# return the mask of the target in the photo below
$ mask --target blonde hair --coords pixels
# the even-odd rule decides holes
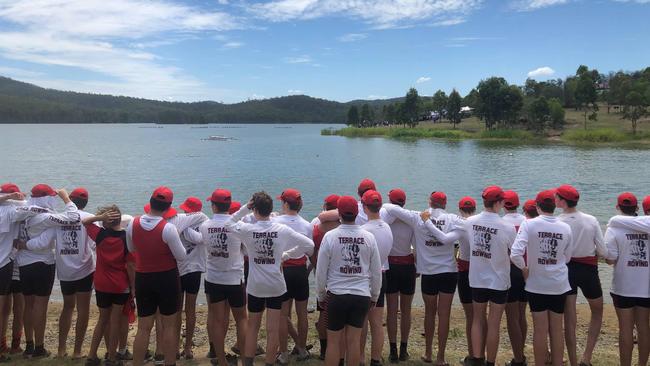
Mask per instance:
[[[96,215],[98,216],[112,211],[119,213],[121,216],[121,211],[117,205],[113,204],[114,205],[103,206],[98,208]],[[119,219],[109,223],[111,226],[115,226],[120,225],[121,219],[120,221]]]

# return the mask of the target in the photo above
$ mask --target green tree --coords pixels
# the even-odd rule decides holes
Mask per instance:
[[[468,106],[471,108],[476,108],[478,104],[479,98],[478,92],[476,89],[472,89],[463,99],[462,105],[463,104],[464,106]]]
[[[553,128],[563,128],[565,121],[565,111],[559,99],[555,98],[551,98],[553,99],[548,100],[548,104],[551,124]]]
[[[351,126],[358,127],[360,123],[359,118],[359,112],[357,107],[353,105],[349,109],[347,115],[347,124]]]
[[[512,125],[517,121],[520,112],[523,107],[523,95],[520,88],[514,85],[509,85],[504,78],[495,77],[481,81],[477,87],[478,93],[478,101],[476,109],[476,113],[484,122],[487,130],[494,128],[497,124]]]
[[[360,118],[363,126],[367,126],[371,124],[372,124],[372,116],[370,106],[366,103],[362,105]]]
[[[597,102],[598,96],[592,71],[591,73],[586,66],[582,65],[578,69],[576,74],[577,78],[577,83],[575,93],[575,99],[576,107],[583,112],[584,120],[584,129],[587,130],[587,120],[597,120],[597,115],[598,107]]]
[[[386,106],[385,119],[389,122],[387,123],[391,124],[395,123],[397,119],[396,106],[395,104],[390,104]]]
[[[414,88],[410,88],[405,97],[404,103],[402,105],[402,114],[405,122],[411,127],[417,126],[419,118],[419,96],[417,90]]]
[[[543,132],[545,129],[550,118],[550,108],[547,99],[543,96],[534,99],[533,102],[528,105],[527,112],[529,128],[533,129],[537,132]]]
[[[438,112],[442,117],[443,111],[447,108],[448,102],[448,98],[445,92],[441,90],[439,90],[432,96],[433,111]]]
[[[446,106],[447,114],[447,118],[452,122],[454,130],[456,128],[456,124],[460,123],[462,119],[461,111],[462,105],[462,99],[459,93],[454,88],[448,98],[448,102]]]
[[[626,96],[623,112],[623,119],[631,120],[632,126],[633,134],[636,134],[637,130],[637,124],[638,120],[648,115],[648,104],[643,95],[636,91],[632,91]]]

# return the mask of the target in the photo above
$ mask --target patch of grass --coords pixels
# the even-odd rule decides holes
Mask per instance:
[[[503,129],[499,130],[489,130],[480,132],[478,137],[481,139],[498,139],[509,140],[528,141],[541,139],[544,137],[537,136],[530,132],[529,131],[513,129]]]
[[[627,134],[618,130],[607,128],[599,128],[595,129],[589,129],[587,130],[575,129],[567,131],[563,134],[562,138],[567,141],[577,143],[611,143],[628,141],[634,138],[631,134]]]
[[[394,128],[389,130],[388,136],[394,138],[430,138],[453,139],[458,139],[469,138],[472,136],[468,132],[459,130],[446,130],[423,128]]]

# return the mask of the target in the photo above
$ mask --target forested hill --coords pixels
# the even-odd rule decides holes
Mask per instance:
[[[349,104],[319,99],[301,95],[249,101],[233,104],[226,104],[208,101],[191,103],[167,102],[135,98],[61,91],[43,88],[0,76],[0,123],[141,123],[145,122],[166,123],[345,123]]]

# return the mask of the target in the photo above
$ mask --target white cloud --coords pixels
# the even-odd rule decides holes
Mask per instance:
[[[296,89],[290,89],[286,92],[290,95],[300,95],[304,94],[304,91]]]
[[[355,42],[360,41],[365,39],[369,36],[368,35],[364,33],[350,33],[342,36],[337,39],[341,42]]]
[[[568,3],[571,0],[518,0],[511,5],[516,9],[520,11],[531,11],[562,4]]]
[[[244,44],[243,42],[232,41],[228,42],[227,42],[221,47],[229,49],[240,48],[244,46]]]
[[[555,70],[547,66],[544,66],[528,72],[527,76],[530,78],[549,77],[555,74]]]
[[[427,77],[424,76],[420,77],[416,80],[417,85],[418,84],[425,83],[431,80],[431,77]]]
[[[312,58],[308,55],[301,55],[303,56],[291,57],[287,57],[283,60],[287,63],[292,64],[303,64],[312,63]]]
[[[38,77],[44,75],[40,72],[36,72],[34,71],[17,68],[2,66],[0,66],[0,75],[16,79],[25,78],[29,78]]]
[[[402,25],[434,20],[442,21],[441,25],[453,25],[463,21],[466,15],[480,6],[484,0],[419,0],[415,1],[403,0],[273,0],[269,1],[251,4],[248,8],[250,12],[259,17],[275,22],[312,19],[335,15],[340,15],[356,19],[360,19],[379,28],[388,28],[397,27]]]
[[[433,25],[438,27],[443,26],[451,26],[461,24],[466,22],[466,18],[456,17],[454,18],[445,19],[439,20],[434,22]]]
[[[368,100],[386,99],[388,99],[388,96],[382,95],[369,95],[365,98]]]

